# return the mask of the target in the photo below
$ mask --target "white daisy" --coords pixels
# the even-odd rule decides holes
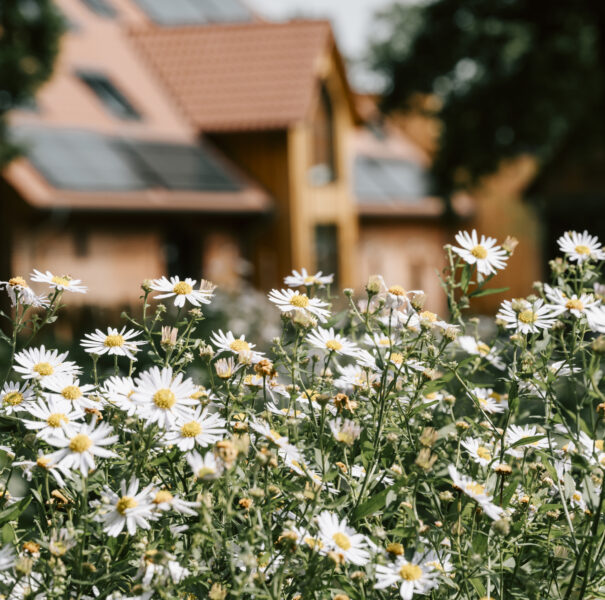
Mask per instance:
[[[127,377],[113,376],[105,381],[103,388],[103,393],[108,402],[116,406],[123,411],[129,416],[133,416],[137,413],[139,406],[133,399],[135,388],[133,377]]]
[[[263,388],[264,385],[272,398],[274,392],[282,396],[289,398],[290,395],[286,387],[283,383],[280,383],[276,377],[270,379],[257,374],[246,374],[243,380],[243,384],[251,388]]]
[[[12,463],[16,466],[22,467],[25,476],[28,481],[31,481],[35,472],[45,473],[46,472],[53,476],[55,480],[60,487],[64,487],[66,484],[65,479],[70,479],[72,476],[71,472],[65,467],[58,465],[51,461],[50,456],[46,455],[39,451],[36,461],[31,461],[25,460]]]
[[[172,583],[176,584],[189,575],[189,570],[178,563],[173,555],[163,553],[162,559],[170,559],[163,562],[155,562],[144,557],[142,561],[142,565],[137,575],[141,578],[142,585],[149,586],[155,578],[156,579],[165,583],[168,578]]]
[[[491,519],[495,520],[500,518],[504,512],[502,508],[492,503],[492,497],[486,491],[485,486],[474,481],[469,477],[465,475],[459,474],[454,465],[450,465],[448,470],[454,486],[471,498],[476,501],[483,510]]]
[[[438,578],[438,573],[435,568],[422,560],[419,555],[415,555],[410,562],[402,556],[395,561],[386,565],[376,565],[376,572],[377,583],[374,585],[374,589],[384,589],[395,585],[399,586],[400,595],[403,600],[411,600],[415,594],[425,594],[439,585]]]
[[[261,419],[252,419],[249,424],[251,429],[273,443],[286,453],[292,460],[303,461],[298,450],[295,446],[289,443],[289,439],[270,427],[270,425],[265,421]]]
[[[337,419],[329,421],[329,425],[335,440],[350,446],[352,445],[359,436],[362,429],[360,425],[351,420],[338,417]]]
[[[198,403],[192,396],[196,392],[196,387],[192,380],[188,378],[183,380],[183,373],[175,375],[170,367],[166,367],[161,370],[157,367],[153,367],[140,375],[135,381],[135,392],[132,399],[141,405],[141,415],[148,423],[155,423],[164,428],[172,427],[179,418],[185,418],[190,412],[190,407]]]
[[[324,351],[331,352],[341,355],[355,356],[358,350],[357,345],[339,334],[335,333],[334,328],[326,329],[319,327],[312,331],[307,335],[306,340],[313,346]]]
[[[196,451],[192,451],[186,455],[187,460],[194,474],[197,479],[208,480],[215,479],[221,476],[224,470],[224,466],[222,462],[217,459],[213,452],[207,452],[203,457]]]
[[[509,426],[506,432],[506,445],[511,446],[519,442],[526,438],[536,437],[541,435],[536,426],[519,426],[514,424]],[[542,439],[533,441],[526,444],[519,443],[515,448],[508,447],[506,453],[517,458],[522,458],[524,453],[523,448],[538,448],[542,449],[550,447],[545,436]]]
[[[22,379],[37,379],[43,382],[46,378],[60,373],[75,374],[79,373],[79,369],[74,362],[63,360],[68,356],[68,352],[60,353],[56,350],[46,350],[44,344],[38,348],[28,348],[23,350],[15,355],[15,360],[18,365],[13,367],[16,372],[21,373]]]
[[[176,445],[180,450],[185,452],[193,449],[196,443],[203,448],[214,444],[221,439],[227,431],[224,426],[226,425],[226,421],[218,414],[209,414],[207,408],[203,408],[198,406],[196,410],[185,413],[179,417],[171,428],[164,437],[164,443],[168,445]]]
[[[364,536],[356,532],[353,528],[349,527],[346,519],[339,520],[338,515],[328,511],[324,511],[316,518],[319,531],[319,538],[323,544],[319,549],[320,553],[327,554],[333,551],[344,562],[349,562],[356,565],[361,566],[365,565],[370,559],[370,555],[368,551],[368,542]]]
[[[73,279],[67,275],[60,276],[54,275],[48,270],[44,273],[35,269],[30,276],[32,281],[47,283],[53,288],[57,290],[66,290],[79,293],[86,293],[87,287],[81,284],[81,280],[77,279]]]
[[[484,443],[483,441],[477,438],[469,438],[462,441],[461,444],[467,451],[473,460],[477,463],[483,466],[488,466],[493,459],[494,449],[492,445]]]
[[[506,396],[499,394],[490,388],[478,388],[478,387],[471,390],[474,397],[483,411],[490,414],[495,413],[503,413],[508,407],[508,403]]]
[[[305,268],[302,268],[300,272],[293,270],[291,275],[285,277],[284,282],[288,287],[311,286],[316,285],[320,287],[333,283],[334,274],[323,275],[322,271],[319,271],[313,275],[310,275]]]
[[[51,398],[38,400],[36,403],[31,403],[28,407],[28,411],[36,420],[27,419],[23,418],[22,421],[27,429],[38,431],[36,436],[44,440],[54,437],[71,437],[77,433],[85,414],[79,407],[75,407],[69,400],[50,397]]]
[[[498,356],[494,348],[489,346],[483,342],[471,336],[461,336],[456,339],[456,341],[462,349],[469,354],[481,356],[490,362],[495,367],[501,370],[505,368],[505,364]]]
[[[86,334],[81,342],[82,347],[89,353],[99,355],[107,354],[112,355],[125,356],[132,360],[136,360],[135,353],[138,352],[138,347],[147,343],[144,341],[133,341],[133,338],[141,333],[131,329],[127,330],[125,326],[120,331],[116,328],[109,327],[107,333],[104,333],[98,329],[94,333]]]
[[[368,389],[374,383],[379,380],[379,375],[376,373],[360,366],[356,365],[352,365],[342,366],[338,365],[337,369],[340,374],[340,376],[334,380],[334,385],[338,388],[347,392],[351,392],[356,388]]]
[[[561,311],[568,313],[577,318],[585,316],[590,329],[597,332],[605,333],[605,309],[600,300],[589,294],[582,294],[578,297],[575,293],[569,298],[560,288],[554,288],[545,283],[544,289],[547,299],[554,305],[560,307]]]
[[[28,405],[36,398],[34,391],[27,383],[20,384],[16,382],[6,382],[3,387],[0,396],[1,412],[8,415],[18,411],[27,410]]]
[[[582,234],[575,231],[568,231],[557,240],[560,250],[568,256],[569,260],[581,263],[587,260],[601,260],[605,259],[605,252],[601,249],[601,244],[596,236],[592,236],[585,230]]]
[[[240,368],[241,364],[237,364],[232,356],[228,358],[220,358],[214,362],[214,367],[218,377],[222,379],[228,379],[232,377],[236,371]]]
[[[152,280],[150,286],[152,290],[163,292],[162,294],[155,296],[156,300],[175,296],[174,305],[178,307],[184,307],[186,300],[195,306],[199,306],[202,304],[210,304],[213,294],[212,290],[200,286],[199,290],[193,290],[197,280],[188,277],[181,281],[178,276],[173,276],[169,279],[164,276],[162,278]]]
[[[58,374],[47,378],[43,382],[44,387],[48,391],[51,398],[59,400],[69,400],[75,406],[79,406],[85,408],[97,408],[101,405],[96,401],[86,396],[95,390],[95,386],[91,384],[80,384],[80,380],[69,374]]]
[[[17,305],[17,303],[34,307],[47,307],[49,303],[47,297],[43,295],[37,295],[29,286],[24,278],[17,276],[18,277],[13,277],[7,281],[0,281],[0,288],[4,287],[5,288],[10,299],[13,307]]]
[[[581,452],[582,456],[591,463],[599,463],[603,466],[605,466],[605,454],[604,439],[594,439],[587,435],[584,431],[580,431],[579,436],[579,440],[581,448]],[[595,462],[595,454],[597,458]]]
[[[471,233],[459,231],[455,238],[461,247],[453,247],[452,250],[457,254],[468,264],[472,265],[476,264],[478,273],[486,276],[491,274],[495,274],[497,270],[504,269],[509,256],[506,251],[496,244],[497,240],[494,238],[482,235],[480,241],[474,228]]]
[[[160,511],[166,511],[173,510],[181,514],[192,516],[194,516],[198,514],[195,509],[201,505],[200,502],[194,502],[186,501],[174,495],[169,491],[165,489],[152,489],[149,494],[154,509]]]
[[[149,494],[151,486],[145,488],[139,492],[139,479],[132,478],[127,488],[125,480],[121,480],[119,495],[106,486],[104,490],[109,507],[100,514],[100,519],[104,525],[104,531],[111,537],[117,537],[125,527],[130,535],[135,535],[137,528],[150,529],[150,522],[156,518],[153,512],[153,505]]]
[[[496,318],[504,322],[505,329],[514,329],[522,334],[537,333],[542,329],[549,329],[554,325],[556,318],[562,311],[561,307],[556,306],[544,303],[543,299],[538,299],[531,303],[527,300],[503,301]]]
[[[87,475],[91,470],[95,469],[94,457],[109,458],[118,456],[116,453],[103,447],[118,442],[118,435],[111,435],[113,432],[110,426],[104,423],[97,425],[96,418],[89,424],[83,424],[76,434],[49,438],[48,443],[61,449],[48,456],[50,462],[64,468],[71,469],[78,469],[83,475]]]
[[[289,406],[281,407],[277,406],[274,402],[267,402],[265,409],[272,413],[280,416],[286,418],[294,420],[299,420],[308,418],[306,413],[295,406]]]
[[[230,331],[224,334],[222,330],[220,330],[211,335],[211,341],[219,350],[229,352],[238,355],[242,353],[250,353],[252,362],[257,363],[264,355],[264,353],[253,351],[254,345],[245,340],[245,336],[241,335],[239,338],[235,338],[234,334]]]
[[[294,312],[302,314],[304,316],[310,316],[317,317],[320,322],[325,322],[330,313],[326,308],[327,303],[316,298],[310,298],[306,295],[290,289],[285,289],[279,290],[273,289],[268,296],[269,300],[278,306],[281,311],[285,313],[290,313]]]

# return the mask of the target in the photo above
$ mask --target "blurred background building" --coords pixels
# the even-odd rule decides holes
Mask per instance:
[[[269,23],[240,0],[54,0],[67,24],[52,77],[37,93],[34,102],[10,111],[10,132],[25,152],[4,170],[1,186],[2,273],[27,275],[34,267],[84,279],[90,290],[83,303],[120,308],[137,302],[141,280],[168,274],[206,278],[233,290],[244,280],[263,290],[280,286],[283,276],[301,267],[335,273],[338,286],[362,288],[371,274],[382,273],[388,283],[427,291],[431,308],[445,310],[436,274],[443,266],[443,246],[459,228],[472,228],[501,239],[510,233],[521,239],[520,249],[499,282],[512,288],[506,295],[525,295],[542,270],[542,235],[536,210],[523,201],[523,193],[535,175],[536,163],[527,157],[509,162],[469,193],[458,193],[447,202],[435,195],[429,171],[437,146],[439,127],[426,96],[414,108],[382,115],[378,96],[354,92],[329,21],[301,19]],[[501,298],[485,299],[482,308],[491,311]]]

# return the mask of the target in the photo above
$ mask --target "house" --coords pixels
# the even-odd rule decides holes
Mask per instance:
[[[4,171],[1,186],[2,272],[28,274],[33,267],[73,274],[89,284],[89,294],[81,301],[103,306],[132,304],[138,297],[140,280],[167,274],[202,276],[231,288],[244,276],[262,290],[281,285],[282,277],[300,266],[335,273],[339,287],[362,287],[373,272],[385,272],[388,281],[410,288],[431,287],[447,235],[442,222],[443,204],[431,195],[426,173],[427,158],[401,131],[363,116],[347,81],[345,69],[328,21],[296,20],[284,23],[265,23],[237,0],[55,0],[71,27],[64,37],[55,75],[37,94],[36,109],[15,111],[11,116],[11,130],[27,151]]]

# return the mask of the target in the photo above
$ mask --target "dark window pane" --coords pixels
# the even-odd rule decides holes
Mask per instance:
[[[120,119],[131,120],[140,120],[141,116],[128,100],[111,82],[106,76],[97,73],[82,72],[78,73],[80,78],[97,96],[107,110]]]
[[[112,18],[116,16],[117,12],[109,0],[82,0],[84,4],[86,4],[90,10],[101,16]]]
[[[334,285],[338,287],[339,275],[338,229],[336,225],[317,225],[315,228],[315,241],[316,263],[317,269],[323,272],[324,275],[329,274],[334,274]]]

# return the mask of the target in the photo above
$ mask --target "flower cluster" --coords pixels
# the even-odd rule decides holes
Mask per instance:
[[[457,246],[446,246],[448,266],[441,275],[451,315],[436,315],[424,293],[374,275],[360,299],[346,290],[347,311],[335,313],[330,292],[333,276],[296,270],[268,295],[269,307],[280,316],[281,329],[268,344],[228,325],[202,337],[199,329],[216,291],[210,282],[172,276],[143,282],[143,313],[128,317],[125,325],[92,330],[79,342],[88,360],[78,365],[69,354],[34,342],[40,330],[55,321],[67,292],[86,293],[80,280],[35,270],[30,280],[47,288],[36,292],[22,276],[0,282],[12,305],[9,334],[0,337],[7,350],[0,390],[0,597],[12,599],[144,600],[173,598],[410,599],[424,594],[434,599],[605,598],[605,550],[602,514],[605,507],[605,383],[601,358],[605,351],[605,295],[599,272],[605,253],[596,237],[569,231],[558,242],[564,256],[553,263],[552,281],[537,285],[530,296],[502,301],[490,339],[483,339],[466,313],[474,297],[496,292],[487,285],[506,264],[516,245],[472,232],[456,234]]]

